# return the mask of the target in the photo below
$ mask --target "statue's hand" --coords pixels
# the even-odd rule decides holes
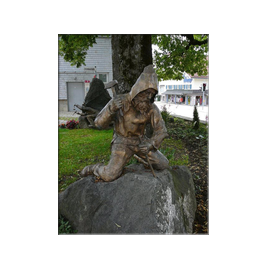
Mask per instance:
[[[150,151],[154,148],[152,144],[148,142],[144,142],[140,144],[139,147],[140,151],[144,154],[148,154],[149,152]]]
[[[122,108],[123,104],[121,99],[119,98],[115,98],[113,102],[112,103],[111,108],[111,112],[114,113],[121,108]]]

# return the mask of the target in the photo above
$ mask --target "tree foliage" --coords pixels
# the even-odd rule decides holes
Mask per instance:
[[[197,73],[199,75],[207,75],[207,70],[208,62],[207,58],[208,48],[208,34],[186,34],[182,35],[151,35],[152,44],[157,45],[159,49],[154,51],[154,63],[159,80],[167,80],[171,79],[176,80],[182,80],[184,72],[193,75]],[[85,34],[83,35],[59,34],[59,54],[64,57],[65,61],[70,62],[72,66],[80,67],[83,63],[84,66],[88,48],[93,46],[96,42],[96,38],[99,35],[91,35]]]
[[[159,49],[154,51],[154,62],[156,66],[156,70],[159,80],[182,80],[184,71],[185,72],[192,75],[196,74],[201,75],[207,75],[207,70],[208,62],[207,58],[208,46],[208,35],[185,35],[152,35],[152,44],[158,45]]]
[[[85,60],[89,47],[92,47],[95,42],[96,44],[96,37],[98,37],[98,35],[83,35],[63,34],[59,34],[59,55],[63,56],[65,61],[69,62],[72,66],[76,65],[77,68],[81,66],[82,64],[85,65]]]

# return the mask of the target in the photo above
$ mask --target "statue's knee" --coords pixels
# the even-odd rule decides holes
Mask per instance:
[[[159,170],[163,170],[169,168],[169,162],[167,158],[166,157],[162,157],[160,161],[154,165],[152,166],[156,169]]]
[[[162,164],[163,165],[163,169],[165,169],[169,168],[169,161],[166,159],[165,159]]]
[[[169,168],[169,162],[167,159],[165,160],[161,163],[161,168],[162,170],[165,169]]]

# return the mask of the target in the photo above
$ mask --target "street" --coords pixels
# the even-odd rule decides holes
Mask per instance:
[[[162,112],[164,106],[165,106],[167,110],[171,115],[180,117],[184,119],[192,120],[193,118],[193,116],[194,106],[187,105],[183,104],[180,104],[168,103],[160,101],[153,102],[155,103]],[[208,106],[196,106],[197,108],[198,113],[200,121],[203,123],[209,122],[208,121]]]
[[[155,101],[157,102],[154,102],[160,110],[161,111],[162,111],[164,106],[165,106],[167,110],[172,116],[176,116],[184,119],[191,120],[193,119],[193,116],[194,106],[187,105],[181,104],[168,103],[160,101]],[[204,123],[208,122],[208,106],[197,106],[198,115],[199,115],[200,122]],[[79,115],[78,114],[74,114],[74,112],[59,112],[59,117],[63,118],[64,117],[72,118],[76,120],[78,120]],[[63,119],[59,120],[59,124],[63,123],[67,123],[65,122],[68,121]]]

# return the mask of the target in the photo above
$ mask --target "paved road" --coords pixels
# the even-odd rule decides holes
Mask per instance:
[[[194,106],[186,105],[182,104],[178,104],[162,102],[155,102],[155,103],[162,112],[164,105],[169,113],[170,112],[171,115],[180,117],[185,119],[192,120],[193,118],[193,116]],[[197,110],[199,115],[199,118],[202,123],[204,123],[209,120],[208,119],[209,114],[208,113],[208,106],[197,106]]]

